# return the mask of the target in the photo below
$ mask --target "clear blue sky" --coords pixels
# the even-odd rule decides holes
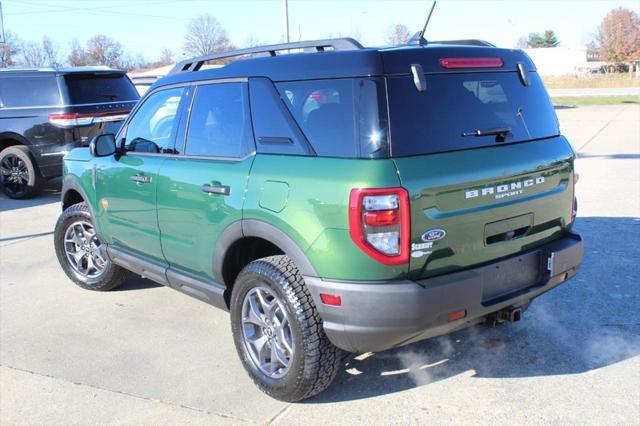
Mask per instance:
[[[121,42],[130,54],[142,54],[149,60],[156,58],[164,47],[168,47],[179,57],[182,52],[183,38],[188,21],[199,14],[208,13],[216,17],[227,31],[235,44],[242,45],[252,38],[262,43],[280,42],[282,37],[282,0],[1,0],[5,29],[18,34],[21,39],[37,41],[46,35],[58,42],[65,57],[70,39],[77,38],[82,41],[97,33],[105,34]],[[614,7],[621,6],[640,12],[640,0],[550,0],[522,1],[440,0],[436,8],[426,36],[431,39],[460,38],[482,38],[503,47],[514,47],[518,37],[552,28],[564,46],[581,46],[590,40],[602,18]],[[412,33],[422,26],[432,1],[368,0],[289,0],[290,33],[292,40],[356,35],[364,45],[385,45],[389,27],[397,23],[405,23]]]

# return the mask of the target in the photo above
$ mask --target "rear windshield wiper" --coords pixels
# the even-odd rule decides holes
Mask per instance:
[[[108,99],[113,101],[117,99],[117,95],[113,94],[100,94],[100,96]]]
[[[507,127],[499,127],[501,128],[480,129],[470,132],[466,132],[462,133],[462,137],[473,136],[477,137],[488,136],[496,136],[496,142],[504,142],[505,138],[506,138],[507,134],[511,132],[511,129]]]

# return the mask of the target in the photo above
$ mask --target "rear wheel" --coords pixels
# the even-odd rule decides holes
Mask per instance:
[[[281,255],[260,259],[250,263],[239,274],[233,289],[231,300],[231,321],[236,349],[246,370],[260,389],[274,398],[285,401],[296,401],[310,397],[326,389],[333,381],[340,367],[342,352],[330,342],[324,332],[319,314],[299,272],[289,257]]]
[[[105,254],[100,240],[96,233],[87,203],[79,203],[68,208],[61,214],[56,225],[54,233],[56,254],[60,264],[69,278],[82,288],[99,291],[108,291],[122,284],[129,275],[128,271],[112,263]]]
[[[45,181],[40,172],[32,156],[27,147],[23,146],[10,146],[0,152],[0,186],[5,194],[9,197],[15,199],[25,199],[30,198],[36,195],[41,191]]]

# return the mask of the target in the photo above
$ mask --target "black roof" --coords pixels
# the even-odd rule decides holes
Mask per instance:
[[[85,74],[89,73],[98,74],[126,74],[126,70],[112,68],[104,66],[85,66],[81,67],[12,67],[0,69],[0,75],[5,74],[41,74],[46,73],[60,75],[81,73]]]
[[[503,62],[503,67],[484,70],[504,71],[511,70],[516,71],[518,62],[522,62],[527,70],[534,70],[535,66],[526,54],[520,50],[497,48],[488,43],[477,40],[461,40],[445,41],[423,45],[418,44],[395,47],[384,47],[364,48],[352,39],[350,43],[339,49],[312,49],[304,48],[304,52],[296,53],[276,54],[293,44],[268,46],[262,48],[248,49],[186,60],[178,64],[169,75],[157,81],[151,88],[191,81],[246,77],[267,77],[274,81],[281,81],[376,76],[406,75],[410,73],[410,65],[420,63],[425,73],[446,72],[460,72],[461,70],[449,70],[442,68],[439,62],[440,58],[489,57],[500,57]],[[217,68],[199,69],[208,60],[212,60],[238,57],[234,61]],[[333,40],[322,40],[315,42],[305,42],[304,46],[325,45]],[[258,56],[249,56],[251,51],[257,52]],[[303,50],[294,45],[288,49]]]

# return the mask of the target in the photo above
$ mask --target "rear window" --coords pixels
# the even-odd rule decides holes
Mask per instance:
[[[57,82],[55,76],[51,74],[47,75],[24,77],[6,77],[0,78],[0,107],[10,108],[15,107],[57,106],[61,104],[61,98]]]
[[[70,103],[77,104],[97,103],[139,100],[139,95],[135,87],[125,75],[119,74],[109,74],[105,75],[95,74],[70,74],[64,76],[67,87]]]
[[[388,78],[390,126],[393,156],[406,156],[466,149],[503,143],[509,143],[554,136],[559,133],[556,116],[547,94],[537,73],[529,72],[529,86],[524,86],[515,72],[496,73],[452,73],[425,75],[427,89],[423,92],[416,91],[412,76]],[[474,136],[477,131],[490,132],[497,129],[509,131],[498,135]]]
[[[350,79],[316,80],[276,83],[277,88],[291,113],[317,154],[321,156],[355,158],[376,158],[388,156],[388,131],[384,92],[384,80],[375,78],[356,78]]]

